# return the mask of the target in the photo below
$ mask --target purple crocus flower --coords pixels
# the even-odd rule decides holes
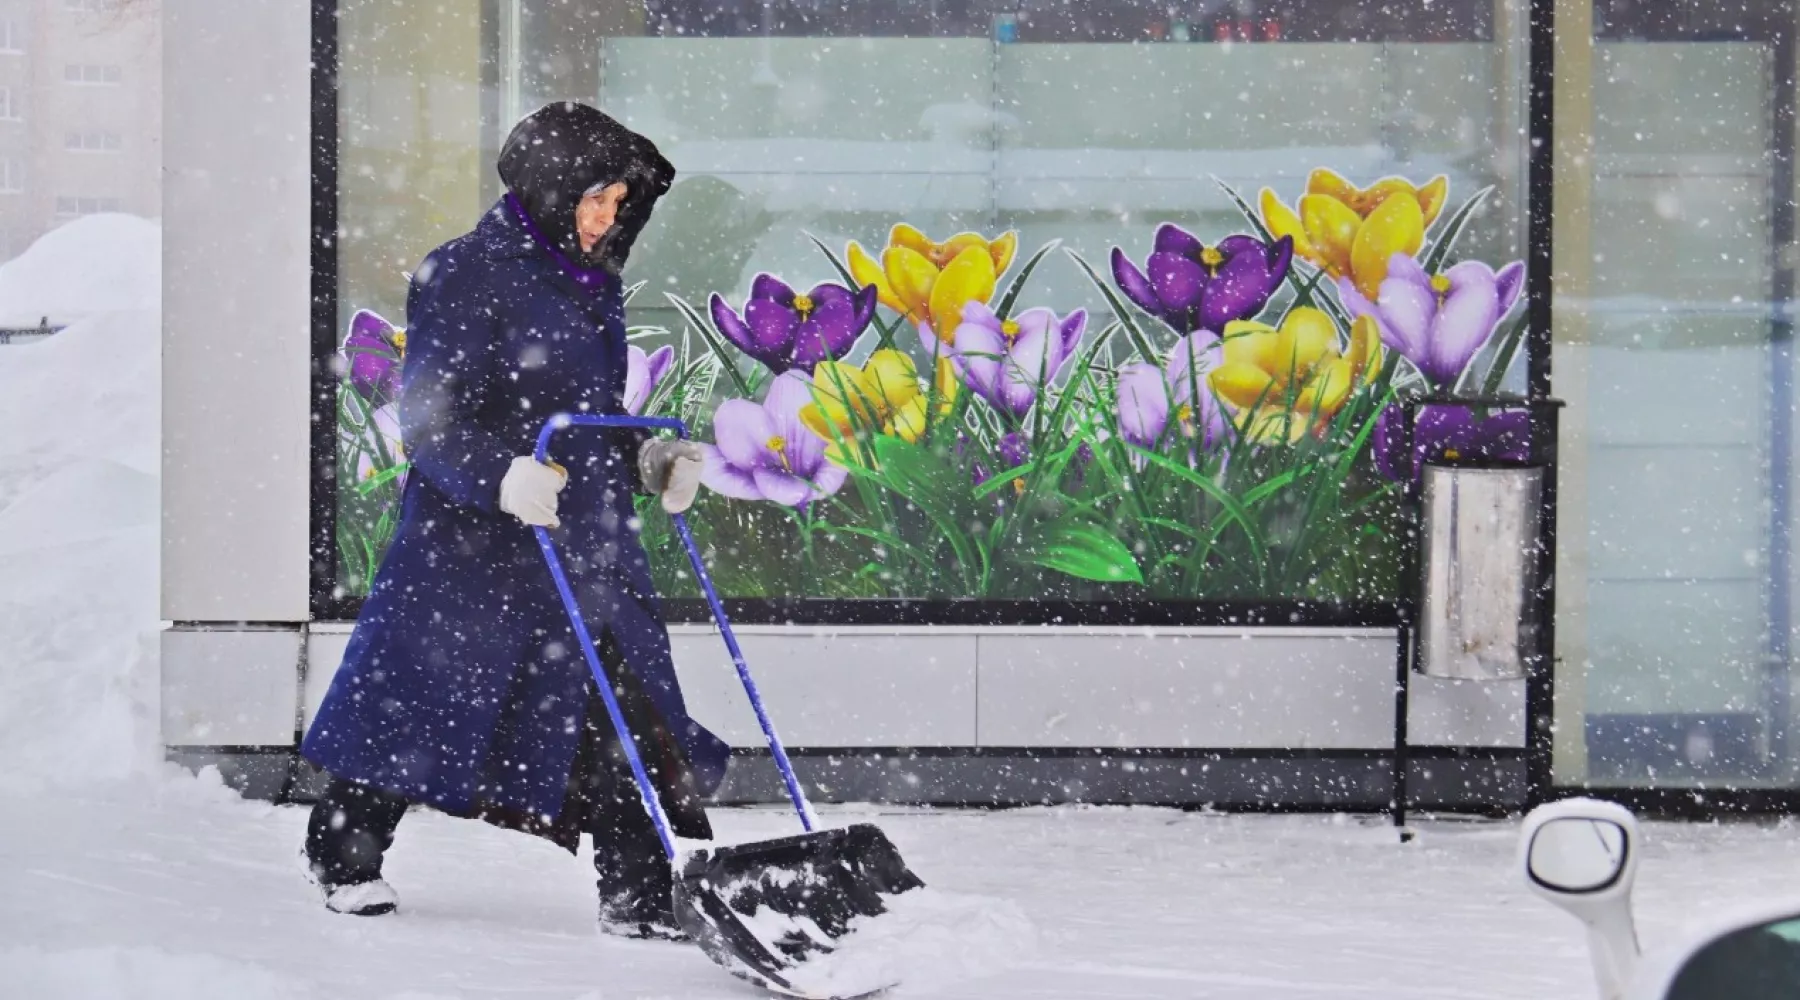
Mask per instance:
[[[1427,406],[1419,407],[1415,414],[1412,477],[1416,482],[1422,471],[1422,464],[1428,460],[1451,459],[1523,462],[1529,457],[1529,412],[1522,410],[1502,410],[1479,421],[1472,408],[1465,406]],[[1402,407],[1394,404],[1382,412],[1372,436],[1371,446],[1378,471],[1388,480],[1399,481],[1405,474],[1400,442],[1403,430],[1404,412]]]
[[[996,470],[991,470],[979,460],[971,464],[972,475],[977,486],[986,482],[998,473],[1003,473],[1021,467],[1030,457],[1029,443],[1021,433],[1014,431],[1002,436],[996,444],[995,457],[1000,467]],[[960,438],[958,448],[963,447]]]
[[[879,290],[872,285],[857,291],[826,282],[801,295],[772,275],[757,274],[741,318],[716,292],[710,299],[711,315],[716,326],[734,345],[778,375],[797,368],[809,374],[820,360],[841,359],[874,318]]]
[[[1017,419],[1028,413],[1040,388],[1049,385],[1073,354],[1085,330],[1088,314],[1079,308],[1059,320],[1051,309],[1035,307],[1003,322],[987,304],[972,300],[966,304],[952,344],[953,360],[968,386],[997,409]]]
[[[629,345],[627,351],[627,370],[624,393],[623,406],[626,412],[632,415],[640,415],[658,386],[671,370],[674,359],[674,347],[666,345],[649,354],[638,346]]]
[[[1119,430],[1127,441],[1148,449],[1162,439],[1172,413],[1184,438],[1198,439],[1201,448],[1211,448],[1224,434],[1225,422],[1217,399],[1208,383],[1208,373],[1219,364],[1220,337],[1204,329],[1188,335],[1175,346],[1161,368],[1143,361],[1121,366],[1118,386]]]
[[[1523,286],[1524,263],[1515,261],[1496,272],[1480,261],[1464,261],[1435,276],[1428,275],[1420,264],[1408,254],[1396,253],[1390,258],[1386,277],[1380,284],[1376,301],[1372,303],[1347,279],[1339,279],[1338,285],[1342,302],[1355,318],[1368,314],[1376,318],[1384,344],[1409,359],[1434,386],[1447,389],[1453,386],[1514,304]]]
[[[1272,244],[1244,234],[1228,236],[1215,246],[1208,246],[1180,227],[1165,223],[1156,230],[1153,253],[1147,259],[1147,274],[1127,258],[1122,248],[1113,248],[1111,260],[1115,282],[1132,301],[1183,335],[1199,329],[1220,331],[1231,321],[1251,318],[1259,314],[1290,271],[1293,249],[1292,238],[1284,236]]]
[[[359,310],[352,317],[341,350],[353,389],[374,406],[379,408],[397,400],[401,386],[401,362],[405,341],[403,333],[378,314],[369,310]]]
[[[806,376],[790,371],[774,379],[763,404],[743,399],[727,400],[718,407],[713,419],[715,444],[706,446],[701,481],[715,492],[737,499],[766,500],[797,508],[818,498],[834,494],[847,479],[847,470],[826,460],[826,442],[802,423],[799,410],[813,402],[813,390]]]

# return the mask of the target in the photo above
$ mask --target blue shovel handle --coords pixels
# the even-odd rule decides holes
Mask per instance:
[[[546,528],[533,528],[551,574],[631,768],[646,809],[655,826],[667,856],[674,861],[677,852],[659,797],[647,774],[564,569]],[[671,518],[685,549],[785,783],[790,798],[804,830],[812,833],[817,821],[796,778],[790,762],[765,709],[742,652],[683,515],[675,514]],[[572,426],[607,427],[673,431],[682,438],[688,437],[686,425],[676,418],[583,414],[559,414],[548,419],[538,435],[534,457],[541,463],[547,460],[550,441],[558,430]]]

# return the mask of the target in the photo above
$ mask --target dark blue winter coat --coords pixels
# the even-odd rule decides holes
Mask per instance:
[[[304,756],[336,776],[366,782],[462,816],[496,806],[549,821],[562,807],[584,713],[588,670],[529,527],[497,508],[500,482],[514,456],[530,455],[543,420],[557,412],[620,412],[627,369],[624,311],[619,279],[606,273],[597,288],[577,285],[504,199],[474,231],[431,252],[414,275],[407,303],[408,324],[400,415],[405,452],[412,464],[395,538],[372,585],[340,668],[303,743]],[[634,516],[636,434],[573,427],[558,434],[550,456],[569,471],[553,535],[596,639],[607,629],[684,754],[698,793],[709,794],[723,777],[728,747],[687,716]]]

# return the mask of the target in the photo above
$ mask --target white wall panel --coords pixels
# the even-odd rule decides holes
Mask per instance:
[[[299,631],[283,629],[202,630],[168,629],[161,636],[161,724],[165,746],[292,746],[295,730]]]
[[[179,0],[164,7],[164,348],[162,609],[166,619],[206,621],[301,621],[308,612],[310,205],[310,5],[303,3],[242,3],[231,0]]]

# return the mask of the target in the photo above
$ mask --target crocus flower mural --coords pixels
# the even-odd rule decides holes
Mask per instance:
[[[894,348],[876,350],[862,367],[840,362],[820,362],[812,381],[813,402],[801,409],[802,421],[817,434],[831,443],[827,453],[832,460],[845,465],[862,463],[866,453],[857,441],[872,432],[916,442],[929,426],[929,410],[934,389],[921,383],[911,357]],[[953,405],[958,391],[948,359],[939,359],[935,391],[940,414]]]
[[[351,387],[362,397],[377,407],[388,405],[398,399],[405,342],[404,332],[373,311],[360,309],[352,317],[347,334],[340,349]]]
[[[650,399],[669,373],[675,360],[674,347],[666,345],[649,354],[636,344],[627,347],[627,373],[624,392],[623,406],[628,414],[641,415]]]
[[[1211,247],[1178,226],[1166,224],[1158,228],[1146,270],[1140,270],[1119,247],[1112,250],[1111,261],[1115,282],[1132,301],[1182,335],[1200,329],[1217,332],[1230,322],[1259,315],[1290,270],[1294,240],[1286,235],[1271,244],[1243,234],[1228,236]]]
[[[730,343],[777,374],[796,368],[809,373],[819,361],[840,358],[868,327],[875,314],[877,291],[873,286],[856,292],[836,284],[822,283],[803,295],[769,274],[757,275],[741,319],[717,293],[710,298],[712,320]]]
[[[944,341],[951,341],[965,305],[972,301],[987,303],[994,295],[998,278],[1010,265],[1017,249],[1016,234],[1009,232],[991,240],[974,233],[962,233],[938,244],[910,225],[895,225],[879,263],[853,241],[847,247],[848,269],[859,284],[876,289],[881,302],[913,324],[932,330]]]
[[[353,313],[339,351],[341,381],[338,396],[337,474],[339,482],[339,548],[346,581],[354,591],[365,587],[371,579],[396,524],[408,468],[398,416],[406,336],[404,331],[375,311],[363,309]]]
[[[1348,279],[1340,280],[1340,296],[1352,316],[1373,318],[1379,326],[1382,343],[1408,359],[1433,386],[1448,389],[1454,385],[1512,307],[1523,286],[1524,263],[1514,261],[1497,272],[1481,261],[1464,261],[1435,276],[1427,274],[1413,257],[1394,253],[1373,303]]]
[[[1030,459],[1030,446],[1024,435],[1018,432],[1009,432],[998,440],[994,455],[993,470],[981,461],[971,462],[972,479],[978,486],[988,482],[995,476],[1021,467]],[[1026,486],[1024,478],[1014,478],[1012,482],[1014,496],[1023,493]],[[1004,503],[1004,497],[999,502]]]
[[[718,554],[716,578],[728,596],[781,598],[1379,600],[1398,593],[1400,484],[1426,459],[1517,461],[1529,451],[1525,411],[1430,405],[1419,411],[1411,457],[1399,447],[1405,399],[1493,389],[1516,350],[1523,266],[1479,259],[1460,240],[1481,190],[1453,198],[1449,179],[1354,178],[1320,166],[1291,206],[1266,189],[1256,209],[1233,191],[1242,222],[1207,228],[1176,219],[1124,232],[1100,268],[1052,240],[1020,262],[1017,234],[964,231],[940,240],[900,221],[876,254],[851,239],[842,255],[814,239],[824,258],[811,276],[752,270],[746,299],[707,288],[666,295],[685,327],[638,330],[628,347],[625,410],[682,419],[706,449],[700,507],[692,522],[703,551]],[[366,585],[392,521],[405,469],[393,420],[405,334],[373,313],[357,314],[345,339],[339,427],[355,437],[340,457],[340,548],[350,589]],[[695,596],[678,541],[659,505],[640,502],[641,535],[662,593]]]
[[[1429,406],[1420,406],[1414,420],[1412,477],[1417,480],[1424,462],[1441,460],[1456,461],[1524,462],[1529,456],[1530,413],[1524,410],[1503,410],[1483,416],[1468,406]],[[1384,410],[1375,427],[1372,442],[1375,465],[1383,477],[1397,481],[1408,476],[1401,442],[1404,414],[1398,405]]]
[[[792,372],[775,377],[762,404],[737,398],[721,404],[712,418],[716,444],[706,446],[702,482],[714,491],[736,499],[767,500],[790,507],[800,507],[816,499],[832,495],[845,483],[845,469],[825,460],[825,440],[806,427],[799,414],[812,400],[812,387],[804,376]]]
[[[1203,449],[1210,449],[1222,439],[1225,427],[1218,400],[1209,382],[1209,375],[1220,364],[1220,338],[1208,331],[1195,332],[1179,341],[1162,366],[1146,362],[1133,362],[1120,368],[1117,387],[1119,431],[1129,443],[1149,449],[1162,440],[1172,421],[1177,432]]]
[[[1025,417],[1042,389],[1051,384],[1074,353],[1088,324],[1086,310],[1076,310],[1061,318],[1045,307],[1027,310],[1014,319],[1002,320],[984,303],[970,301],[964,308],[961,323],[956,327],[952,359],[971,389],[1001,413],[1015,420]]]
[[[1265,442],[1285,436],[1289,441],[1323,429],[1359,386],[1364,385],[1379,363],[1380,346],[1374,322],[1366,317],[1355,322],[1347,349],[1339,349],[1337,332],[1329,316],[1317,308],[1299,307],[1292,309],[1279,328],[1248,320],[1226,325],[1222,364],[1210,374],[1210,385],[1238,412],[1247,415],[1243,426],[1254,439]]]
[[[1281,201],[1271,188],[1261,191],[1262,222],[1273,236],[1292,238],[1295,252],[1336,278],[1349,278],[1365,297],[1374,298],[1394,254],[1418,254],[1427,231],[1442,210],[1448,194],[1448,178],[1439,176],[1421,187],[1403,178],[1387,177],[1364,189],[1356,186],[1335,172],[1321,167],[1311,172],[1297,212]]]

